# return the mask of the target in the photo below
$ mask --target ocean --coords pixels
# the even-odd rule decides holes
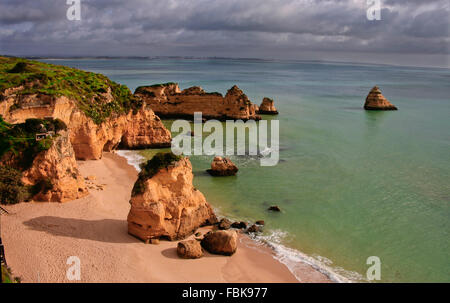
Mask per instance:
[[[337,281],[366,281],[367,259],[371,256],[378,256],[381,262],[381,282],[450,282],[450,70],[446,69],[322,62],[239,59],[198,59],[161,58],[157,59],[73,59],[42,60],[49,63],[65,65],[104,74],[115,81],[126,85],[133,91],[137,86],[176,81],[182,89],[192,86],[201,86],[207,91],[224,93],[236,83],[247,95],[251,101],[259,105],[263,97],[272,97],[280,114],[276,116],[265,116],[264,119],[278,119],[280,124],[280,162],[274,167],[262,167],[257,157],[231,156],[240,169],[236,177],[213,178],[204,171],[210,167],[213,156],[191,156],[195,176],[194,182],[221,216],[248,221],[265,220],[264,233],[256,239],[273,247],[279,260],[287,265],[294,274],[299,272],[295,265],[305,260]],[[378,85],[385,97],[398,107],[399,111],[369,112],[362,109],[367,94],[374,85]],[[151,157],[157,150],[125,153],[136,161]],[[282,213],[267,212],[269,205],[279,205]],[[169,128],[172,121],[164,121]]]

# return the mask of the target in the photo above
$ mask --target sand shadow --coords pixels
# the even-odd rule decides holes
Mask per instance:
[[[89,220],[70,218],[65,218],[50,216],[42,216],[24,222],[24,225],[33,230],[45,232],[51,235],[67,237],[71,238],[84,239],[102,242],[113,243],[136,243],[140,241],[128,234],[126,220],[107,219],[97,220]]]
[[[177,254],[177,248],[169,248],[162,250],[161,253],[164,257],[172,259],[180,259]]]

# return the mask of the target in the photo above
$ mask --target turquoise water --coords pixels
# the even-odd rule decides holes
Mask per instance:
[[[134,90],[137,86],[171,81],[179,83],[182,89],[198,84],[208,91],[224,92],[236,83],[258,105],[264,96],[272,97],[281,115],[264,118],[280,120],[280,163],[274,167],[261,167],[257,158],[231,157],[241,170],[236,177],[213,178],[205,173],[213,157],[192,155],[196,185],[221,215],[252,221],[262,219],[266,221],[265,236],[274,243],[303,252],[319,265],[326,265],[334,271],[353,279],[364,278],[367,269],[366,260],[369,256],[378,256],[381,260],[381,282],[450,282],[450,70],[335,63],[218,59],[180,59],[124,60],[46,60],[51,63],[62,64],[102,73]],[[373,85],[378,85],[386,97],[400,109],[395,112],[367,112],[361,109],[366,96]],[[280,249],[281,258],[295,271],[295,251]],[[265,208],[276,203],[283,209],[283,213],[268,213]]]

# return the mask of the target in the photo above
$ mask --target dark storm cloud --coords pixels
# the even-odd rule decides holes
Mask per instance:
[[[127,0],[81,0],[82,10],[82,20],[77,22],[66,20],[67,0],[3,0],[0,4],[0,52],[13,54],[38,55],[199,55],[260,56],[281,57],[286,56],[295,57],[296,53],[321,51],[330,53],[337,52],[434,54],[449,55],[449,5],[447,0],[382,1],[381,21],[370,21],[366,19],[367,0],[171,0],[161,1]]]

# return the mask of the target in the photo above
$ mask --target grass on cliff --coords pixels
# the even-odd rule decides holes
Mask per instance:
[[[150,178],[154,176],[158,171],[169,166],[182,159],[184,156],[178,156],[170,152],[165,153],[163,152],[159,152],[151,159],[145,163],[141,164],[141,171],[139,174],[138,179],[134,185],[132,192],[132,196],[137,196],[135,195],[142,194],[145,190],[145,181]]]
[[[15,204],[21,202],[28,201],[37,194],[42,192],[45,193],[52,189],[53,185],[49,179],[43,179],[39,180],[36,184],[32,185],[25,185],[22,181],[22,173],[21,171],[9,166],[0,166],[0,204]]]
[[[48,137],[39,141],[36,141],[36,133],[42,133],[48,131],[58,132],[67,128],[64,122],[58,119],[27,119],[24,123],[16,124],[10,124],[4,121],[0,115],[0,160],[4,161],[12,155],[14,159],[14,166],[20,170],[24,170],[30,167],[35,157],[41,152],[49,149],[53,143],[53,137]]]
[[[33,94],[41,94],[53,96],[64,96],[76,100],[79,108],[88,116],[92,118],[95,123],[99,124],[103,122],[114,113],[120,114],[127,113],[131,110],[135,111],[142,106],[142,102],[134,97],[128,87],[116,83],[112,81],[104,75],[80,70],[63,66],[50,64],[26,59],[0,56],[0,93],[3,93],[6,89],[21,86],[25,88],[16,93],[24,95]],[[110,87],[113,98],[112,102],[107,102],[103,94],[107,92]]]
[[[21,279],[16,277],[14,278],[9,268],[3,265],[1,267],[1,271],[2,279],[3,283],[20,283],[21,281]]]

